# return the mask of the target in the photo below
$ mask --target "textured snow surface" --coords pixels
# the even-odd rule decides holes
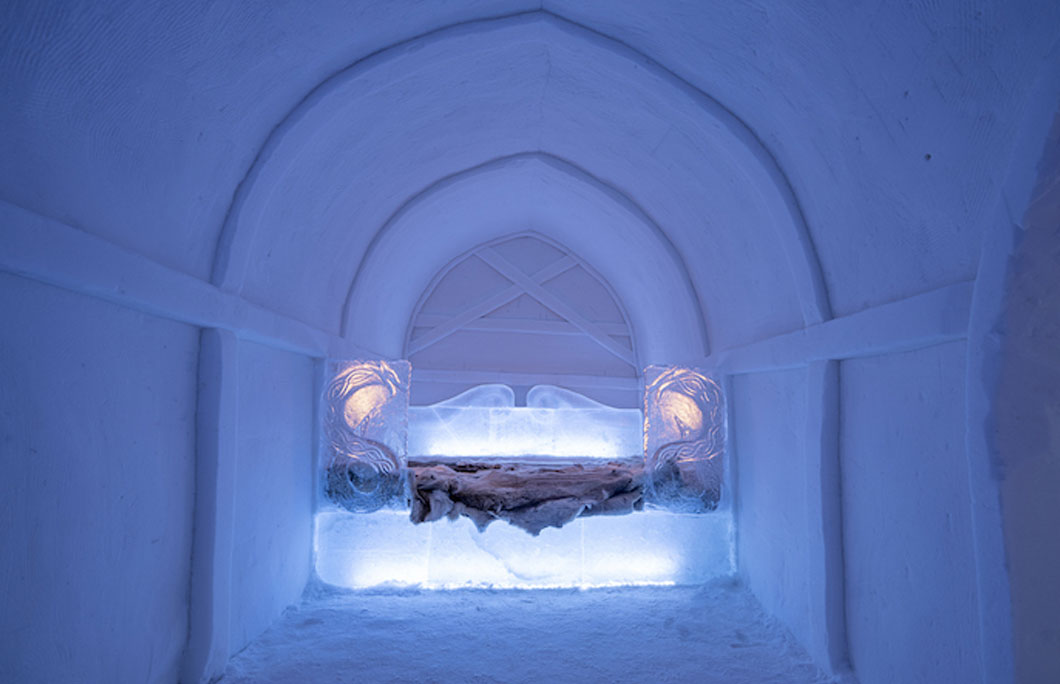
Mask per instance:
[[[615,682],[754,684],[829,682],[777,622],[767,617],[748,590],[728,578],[697,587],[647,587],[583,590],[341,591],[319,585],[310,588],[302,604],[289,609],[273,627],[230,661],[222,684],[456,682],[466,683]]]

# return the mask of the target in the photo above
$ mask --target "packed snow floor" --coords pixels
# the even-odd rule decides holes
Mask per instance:
[[[577,683],[616,682],[754,684],[829,682],[777,622],[767,617],[748,590],[728,578],[697,587],[641,587],[582,590],[426,590],[346,591],[320,586],[311,588],[300,606],[290,608],[275,625],[230,661],[221,684],[360,683]]]

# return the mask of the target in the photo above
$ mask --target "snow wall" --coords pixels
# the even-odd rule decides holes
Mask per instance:
[[[1044,256],[1055,233],[1049,166],[1037,167],[1057,105],[1058,6],[1047,2],[944,3],[867,11],[845,3],[811,7],[620,2],[603,4],[493,0],[428,6],[277,3],[270,6],[11,1],[0,8],[0,338],[3,547],[0,678],[28,681],[168,681],[207,678],[297,596],[310,568],[316,369],[323,358],[398,357],[416,300],[443,266],[479,244],[532,229],[590,262],[626,308],[641,363],[694,363],[727,378],[735,472],[738,566],[757,595],[827,667],[872,682],[1029,679],[1056,674],[1055,596],[1037,590],[1055,571],[1056,541],[1042,521],[1053,520],[1055,420],[1055,329],[1034,324],[1051,313],[1030,305],[1056,285]],[[918,639],[928,618],[938,639]]]

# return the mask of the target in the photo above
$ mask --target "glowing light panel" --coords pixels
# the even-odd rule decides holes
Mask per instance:
[[[472,389],[447,401],[424,407],[410,407],[409,412],[409,453],[414,456],[519,456],[584,457],[610,459],[631,457],[641,454],[642,415],[640,409],[619,409],[600,404],[573,392],[550,386],[536,386],[529,391],[527,407],[515,407],[512,391],[503,385],[491,385]]]
[[[317,514],[315,536],[318,575],[326,583],[348,588],[366,588],[384,586],[414,586],[437,589],[473,587],[512,588],[584,588],[633,585],[695,584],[733,572],[731,516],[726,512],[708,516],[673,513],[661,510],[645,511],[632,516],[582,518],[560,529],[548,528],[536,538],[508,525],[493,525],[480,534],[468,519],[412,526],[403,512],[387,510],[357,515],[334,509]]]

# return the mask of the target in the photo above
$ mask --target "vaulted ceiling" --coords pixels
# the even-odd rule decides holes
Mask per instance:
[[[882,4],[871,19],[846,3],[519,2],[249,3],[24,2],[0,7],[0,131],[0,198],[62,221],[384,355],[398,355],[416,300],[442,265],[478,244],[527,229],[560,240],[598,270],[628,308],[645,363],[698,357],[975,276],[984,207],[993,206],[1026,96],[1054,39],[1060,6],[1043,1],[1038,14],[1003,3],[979,7],[923,5],[897,13]]]

